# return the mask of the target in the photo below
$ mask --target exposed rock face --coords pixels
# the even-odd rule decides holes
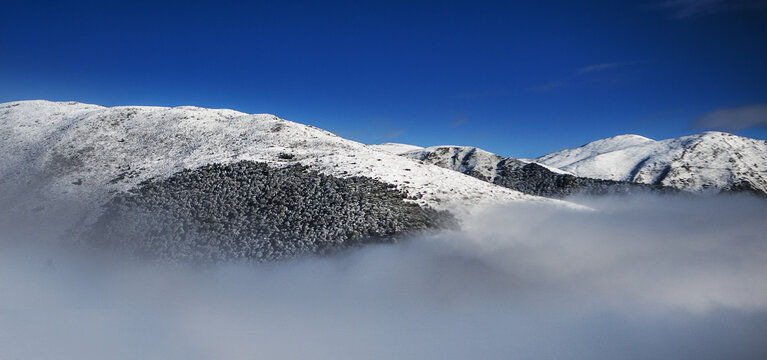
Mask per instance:
[[[403,156],[458,171],[476,178],[531,195],[559,198],[577,194],[595,195],[622,194],[641,192],[675,192],[675,190],[667,187],[627,182],[578,177],[561,171],[557,172],[543,165],[500,156],[474,147],[450,146],[436,146],[420,150],[409,151],[401,154]]]
[[[503,157],[474,147],[452,146],[437,146],[419,150],[405,152],[404,156],[449,169],[455,170],[460,172],[485,181],[492,182],[496,175],[496,168],[498,163],[504,159]]]
[[[194,170],[185,170],[165,180],[147,182],[129,193],[120,194],[111,200],[89,234],[89,241],[93,244],[114,248],[132,255],[159,259],[203,262],[238,259],[261,261],[283,259],[308,254],[321,254],[368,242],[392,242],[399,235],[414,231],[453,226],[455,221],[450,214],[421,207],[405,200],[406,194],[385,183],[364,177],[339,178],[321,174],[300,165],[274,169],[262,163],[243,161],[226,165],[210,165]]]
[[[640,184],[628,182],[579,177],[567,174],[561,174],[555,173],[545,167],[535,163],[526,163],[513,159],[505,159],[498,164],[493,183],[525,193],[542,196],[560,198],[576,194],[593,195],[633,194],[641,192],[672,193],[679,192],[672,188],[656,185]]]

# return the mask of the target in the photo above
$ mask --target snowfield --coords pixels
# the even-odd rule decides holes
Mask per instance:
[[[390,143],[385,143],[370,145],[369,146],[373,148],[385,151],[398,155],[406,152],[411,151],[423,149],[424,148],[416,145],[405,144],[399,143],[394,143],[388,142]]]
[[[599,154],[616,151],[636,146],[655,143],[654,140],[638,135],[627,134],[594,141],[576,148],[562,150],[557,152],[540,157],[536,160],[557,168],[562,168],[566,166],[593,156]]]
[[[671,186],[679,189],[693,191],[754,190],[767,194],[767,141],[748,138],[722,132],[706,132],[698,134],[658,141],[635,135],[623,135],[596,141],[577,148],[566,149],[543,156],[535,160],[542,163],[571,172],[579,176]]]
[[[247,160],[282,166],[299,163],[325,174],[340,177],[365,176],[395,185],[409,194],[418,204],[440,209],[470,208],[476,205],[521,201],[547,202],[571,206],[576,205],[527,195],[482,181],[438,166],[422,164],[381,149],[342,138],[321,129],[285,120],[266,114],[247,114],[231,110],[202,108],[187,106],[173,108],[137,106],[105,107],[74,102],[21,101],[0,104],[0,184],[7,190],[40,194],[32,199],[18,200],[23,209],[45,210],[46,201],[52,199],[84,203],[95,212],[116,193],[128,190],[150,178],[164,179],[181,170],[196,168],[211,163],[223,164]]]

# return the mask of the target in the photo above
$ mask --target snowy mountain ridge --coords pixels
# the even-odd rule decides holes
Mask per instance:
[[[560,151],[553,154],[558,154],[555,158],[551,158],[551,154],[540,157],[535,160],[544,163],[553,167],[561,169],[570,164],[598,154],[619,150],[631,147],[655,142],[655,140],[638,135],[628,134],[624,134],[594,141],[576,148],[568,149]]]
[[[673,189],[634,183],[578,177],[568,172],[528,159],[505,158],[501,156],[475,147],[463,146],[444,145],[402,152],[401,156],[453,170],[466,174],[484,181],[532,195],[560,198],[578,194],[589,195],[625,194],[641,192],[672,193]]]
[[[187,106],[174,108],[135,106],[106,107],[72,102],[53,102],[40,100],[0,103],[0,181],[6,189],[21,191],[30,187],[40,190],[41,198],[57,198],[88,203],[97,208],[116,193],[134,188],[141,182],[151,178],[162,179],[184,169],[192,169],[211,163],[228,163],[247,160],[282,166],[299,163],[325,174],[340,177],[365,176],[395,185],[409,194],[417,203],[440,209],[510,201],[553,201],[526,195],[435,166],[423,164],[356,142],[342,138],[321,129],[288,121],[269,114],[246,114],[232,110],[199,108]]]
[[[537,158],[539,162],[568,171],[580,176],[604,179],[630,181],[639,183],[664,185],[691,191],[733,191],[748,190],[767,194],[767,141],[737,136],[729,133],[710,131],[697,134],[659,141],[653,140],[636,135],[623,135],[595,141],[577,148],[565,149]]]

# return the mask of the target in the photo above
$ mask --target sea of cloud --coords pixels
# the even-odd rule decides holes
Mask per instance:
[[[265,264],[173,265],[118,260],[100,253],[85,253],[24,237],[21,232],[5,232],[0,248],[0,359],[617,359],[767,359],[767,201],[747,196],[681,197],[640,197],[575,198],[595,211],[579,211],[538,204],[522,204],[484,209],[465,221],[463,230],[423,235],[392,245],[369,246],[332,256]]]

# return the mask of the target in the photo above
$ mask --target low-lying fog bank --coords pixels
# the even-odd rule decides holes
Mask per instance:
[[[4,237],[0,253],[0,359],[220,359],[349,359],[470,359],[656,359],[660,358],[731,359],[761,359],[767,357],[767,241],[767,201],[740,195],[709,197],[627,197],[576,199],[597,211],[577,211],[536,204],[489,208],[464,223],[465,229],[415,238],[392,245],[372,245],[333,256],[263,264],[224,264],[201,267],[124,262],[58,249],[29,238],[21,246],[17,235]]]

